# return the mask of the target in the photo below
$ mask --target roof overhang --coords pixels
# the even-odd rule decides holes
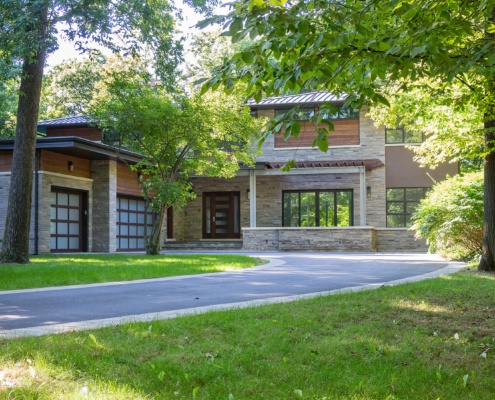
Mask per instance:
[[[115,147],[74,136],[66,136],[62,137],[56,137],[38,138],[36,141],[36,149],[44,149],[66,155],[94,160],[108,160],[106,159],[116,160],[120,159],[132,163],[136,163],[146,157],[144,155],[127,150],[119,149]],[[14,147],[14,139],[0,140],[0,151],[13,151]]]

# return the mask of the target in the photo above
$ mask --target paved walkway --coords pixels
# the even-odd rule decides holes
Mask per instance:
[[[429,278],[456,271],[464,267],[464,263],[451,263],[433,255],[419,254],[352,253],[242,253],[270,260],[269,264],[241,271],[137,281],[65,287],[0,292],[0,337],[30,336],[115,325],[131,321],[145,321],[168,318],[218,309],[224,309],[287,301],[344,291],[354,291]]]

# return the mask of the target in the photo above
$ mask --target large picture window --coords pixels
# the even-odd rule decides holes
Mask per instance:
[[[283,191],[283,226],[288,227],[319,227],[342,226],[353,226],[353,194],[352,190],[314,190],[312,191]]]
[[[144,231],[145,223],[148,227],[148,233],[151,228],[153,217],[152,213],[150,209],[145,213],[145,201],[139,198],[126,196],[118,196],[117,201],[117,251],[139,251],[145,249],[144,236]],[[145,215],[146,213],[146,224],[145,221]]]
[[[415,211],[420,202],[420,200],[424,198],[429,188],[389,188],[387,191],[387,227],[408,227],[412,225],[411,220],[411,216]]]
[[[324,114],[321,118],[330,120],[341,119],[359,119],[359,109],[348,108],[344,108],[340,107],[335,113],[331,114]],[[295,114],[295,120],[302,121],[309,121],[315,114],[315,108],[303,108],[298,110]],[[275,112],[275,116],[283,115],[289,112],[291,109],[276,109]]]
[[[386,144],[402,144],[406,143],[410,144],[415,143],[423,143],[423,137],[422,132],[418,131],[411,130],[407,130],[402,126],[394,128],[386,128]]]

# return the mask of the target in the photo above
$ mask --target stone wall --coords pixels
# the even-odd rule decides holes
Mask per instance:
[[[415,232],[407,229],[407,228],[376,228],[378,243],[377,250],[380,252],[424,252],[428,251],[428,246],[425,239],[415,239]]]
[[[367,252],[373,251],[386,252],[427,252],[427,247],[424,240],[415,240],[413,232],[406,229],[393,229],[366,227],[330,227],[328,228],[243,228],[243,246],[244,250],[265,251],[338,251]]]

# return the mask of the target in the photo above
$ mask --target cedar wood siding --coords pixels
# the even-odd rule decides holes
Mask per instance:
[[[61,174],[86,178],[91,178],[91,160],[66,155],[45,150],[41,150],[40,165],[40,170],[52,172]],[[68,165],[71,161],[73,164],[73,171],[69,171]]]
[[[117,193],[125,195],[137,196],[142,197],[142,191],[140,186],[132,172],[127,166],[121,163],[117,163]]]
[[[333,120],[334,131],[328,130],[328,126],[324,124],[318,125],[318,128],[326,128],[329,133],[329,146],[335,146],[360,145],[359,125],[359,119],[344,119],[340,120]],[[299,136],[297,138],[291,137],[287,140],[284,140],[283,134],[275,135],[275,148],[287,148],[308,147],[312,147],[312,144],[317,135],[317,129],[313,123],[306,121],[300,121],[301,129]]]
[[[1,151],[0,154],[0,172],[11,172],[12,166],[13,151]]]
[[[46,137],[54,137],[71,136],[75,136],[94,141],[101,141],[102,139],[101,129],[96,127],[59,127],[55,128],[51,127],[46,129]]]

